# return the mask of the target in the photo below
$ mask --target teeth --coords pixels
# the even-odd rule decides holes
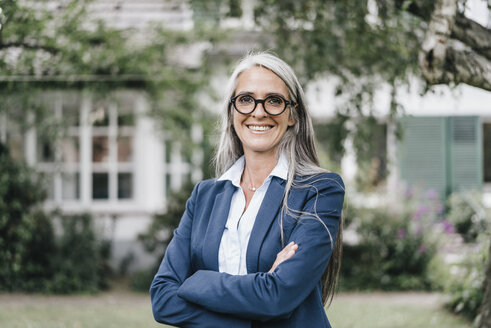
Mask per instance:
[[[261,126],[253,125],[249,125],[248,128],[252,130],[259,131],[265,131],[271,129],[271,126]]]

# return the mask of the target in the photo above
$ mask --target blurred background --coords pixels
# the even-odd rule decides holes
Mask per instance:
[[[222,106],[224,85],[236,62],[250,51],[266,50],[276,54],[292,65],[304,87],[313,119],[322,166],[343,176],[346,185],[344,253],[339,295],[327,311],[334,327],[491,327],[491,268],[489,262],[491,227],[491,4],[484,0],[368,0],[362,1],[188,0],[152,0],[30,1],[0,0],[0,326],[11,327],[137,327],[154,325],[147,291],[195,182],[214,176],[210,161],[218,137],[217,124]]]

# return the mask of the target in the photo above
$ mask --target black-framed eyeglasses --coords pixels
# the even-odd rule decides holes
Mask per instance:
[[[274,116],[282,114],[285,110],[288,105],[294,106],[296,102],[287,100],[281,95],[270,95],[263,99],[256,99],[252,96],[248,94],[240,94],[230,99],[230,101],[238,112],[245,115],[250,114],[256,109],[258,103],[262,104],[264,109],[267,114]]]

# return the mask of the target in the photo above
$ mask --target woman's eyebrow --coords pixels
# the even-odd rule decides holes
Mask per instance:
[[[240,91],[242,92],[237,92],[236,95],[249,95],[254,96],[255,94],[254,92],[244,91]]]
[[[281,96],[285,98],[288,98],[288,96],[281,94],[283,93],[273,92],[268,92],[270,93],[266,93],[266,97],[271,96]],[[235,95],[248,95],[255,96],[255,93],[253,92],[246,91],[243,91],[239,92]]]

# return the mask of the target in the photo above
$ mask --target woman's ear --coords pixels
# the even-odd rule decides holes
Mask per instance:
[[[296,121],[294,117],[292,116],[294,115],[290,115],[288,122],[288,126],[292,126],[295,125]]]
[[[295,125],[296,121],[294,114],[293,108],[292,110],[291,108],[289,115],[288,126],[292,126]],[[295,104],[295,110],[297,109],[298,105],[299,104]]]

